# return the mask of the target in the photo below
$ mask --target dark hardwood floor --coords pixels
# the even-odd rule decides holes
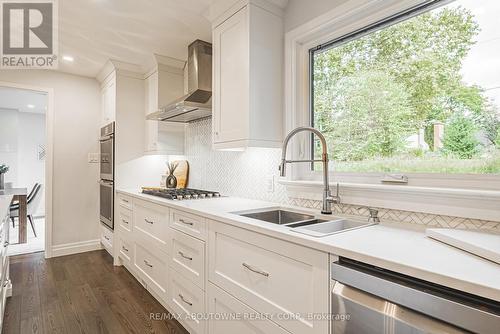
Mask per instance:
[[[166,333],[188,333],[176,320],[153,320],[151,314],[161,313],[167,314],[166,310],[140,285],[125,268],[112,266],[112,257],[103,250],[49,259],[44,259],[43,252],[10,257],[10,274],[13,285],[13,296],[7,299],[2,333],[68,333],[72,334],[81,333]]]

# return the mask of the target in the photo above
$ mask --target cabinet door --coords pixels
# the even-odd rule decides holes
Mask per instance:
[[[102,89],[101,93],[102,113],[102,124],[104,125],[114,121],[115,117],[115,112],[116,104],[115,100],[116,96],[116,83],[114,77],[106,83]]]
[[[211,319],[209,322],[209,334],[227,333],[250,334],[287,334],[288,332],[265,317],[265,314],[261,314],[252,309],[213,284],[208,283],[208,292],[209,296],[208,300],[209,310],[209,314],[218,314],[222,319]]]
[[[215,143],[236,141],[248,138],[249,126],[249,40],[248,17],[248,7],[245,7],[213,30],[214,69],[213,138]]]

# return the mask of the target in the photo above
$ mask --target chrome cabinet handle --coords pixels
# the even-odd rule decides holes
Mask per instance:
[[[194,305],[192,304],[194,303],[187,301],[189,300],[186,300],[182,294],[177,295],[179,296],[182,301],[190,306]]]
[[[183,219],[179,219],[179,222],[183,224],[193,226],[194,224],[195,223],[189,222],[187,222]]]
[[[154,221],[149,221],[149,220],[145,218],[144,221],[147,223],[152,225],[153,223],[154,225]]]
[[[270,275],[269,273],[259,269],[255,268],[252,266],[246,263],[242,263],[242,266],[251,271],[258,274],[262,275],[266,277],[269,277]]]
[[[6,247],[11,243],[9,241],[5,241],[4,243],[4,247]]]
[[[122,222],[128,225],[129,223],[129,222],[123,219],[122,218]]]
[[[122,245],[122,249],[127,252],[129,251],[129,249],[123,246]]]
[[[104,236],[105,239],[109,241],[111,239],[107,236]]]
[[[153,268],[153,264],[152,266],[147,260],[144,260],[144,262],[148,267]]]
[[[186,255],[181,251],[179,251],[178,254],[182,257],[188,260],[192,261],[193,259],[193,258]]]

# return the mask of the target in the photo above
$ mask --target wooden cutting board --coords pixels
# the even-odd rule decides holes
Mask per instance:
[[[173,162],[174,163],[178,163],[178,166],[174,172],[174,175],[177,179],[177,188],[186,188],[188,183],[189,169],[189,165],[187,160],[178,160]],[[168,176],[168,172],[167,170],[167,174]]]
[[[431,228],[426,230],[426,235],[429,237],[442,242],[476,255],[497,263],[500,264],[500,235],[498,234],[479,232],[470,230],[448,229]]]

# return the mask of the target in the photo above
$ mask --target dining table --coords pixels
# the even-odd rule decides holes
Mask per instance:
[[[13,202],[17,201],[19,205],[19,226],[18,243],[22,244],[27,242],[27,188],[10,188],[6,189],[0,189],[0,196],[4,195],[8,195],[13,196]]]

